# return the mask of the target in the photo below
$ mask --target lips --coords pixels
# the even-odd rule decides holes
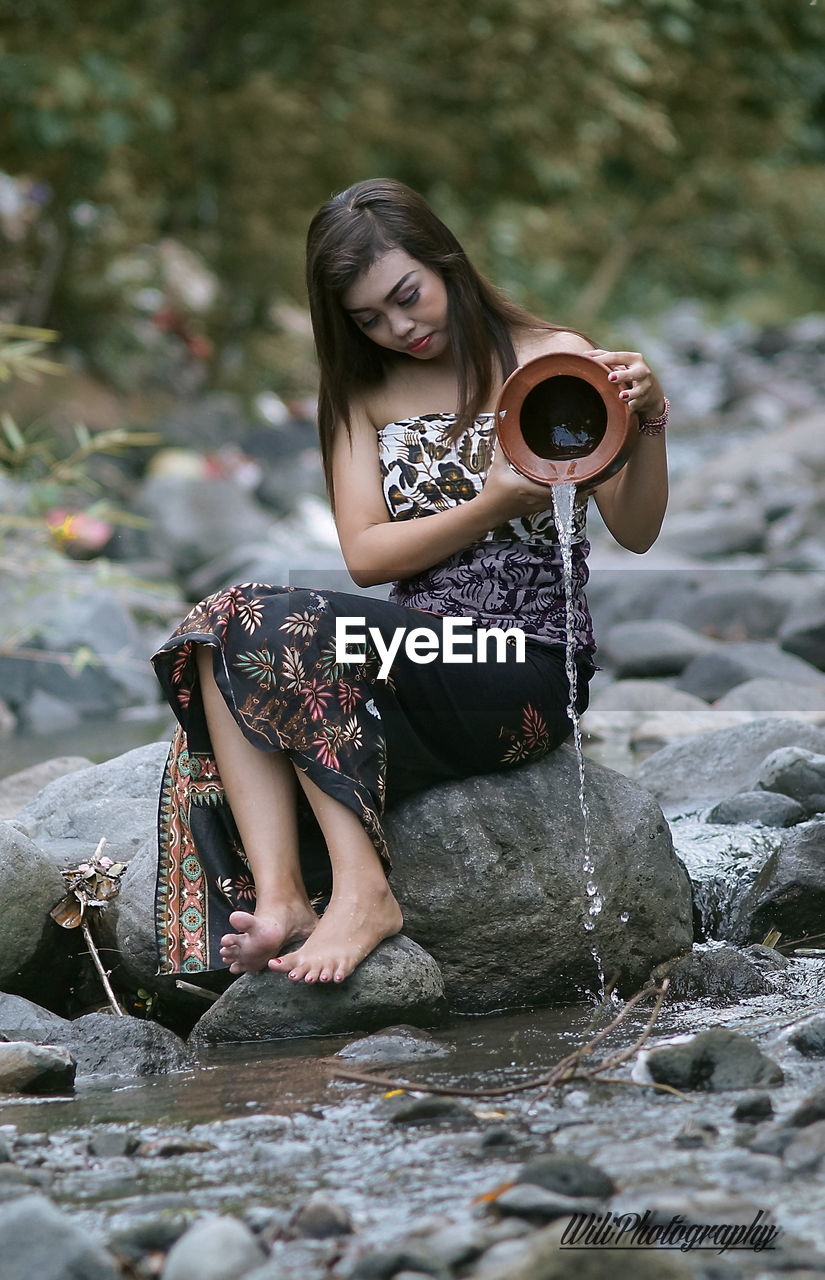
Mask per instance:
[[[414,354],[425,350],[432,340],[432,333],[425,336],[407,345],[407,351]]]

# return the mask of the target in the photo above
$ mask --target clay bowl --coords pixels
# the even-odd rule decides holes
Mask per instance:
[[[619,397],[620,384],[608,381],[608,369],[593,359],[577,354],[544,354],[516,368],[502,387],[495,411],[496,428],[504,455],[514,468],[532,480],[542,484],[573,482],[580,488],[591,489],[620,470],[632,450],[638,431],[638,419]]]

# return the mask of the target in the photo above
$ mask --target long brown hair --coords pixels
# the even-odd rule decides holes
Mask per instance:
[[[310,224],[307,241],[307,289],[320,373],[318,417],[321,452],[329,492],[332,497],[331,459],[333,432],[340,421],[350,433],[350,407],[354,396],[381,383],[395,354],[372,341],[345,311],[341,299],[347,288],[383,254],[397,248],[442,276],[448,296],[448,335],[458,377],[458,409],[455,436],[471,425],[491,395],[496,363],[505,379],[518,363],[510,331],[519,327],[560,329],[539,320],[504,296],[472,266],[460,243],[419,194],[398,181],[373,178],[356,184],[324,203]]]

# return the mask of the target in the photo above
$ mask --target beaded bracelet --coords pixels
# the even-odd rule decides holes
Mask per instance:
[[[638,429],[641,434],[652,436],[658,435],[662,433],[669,420],[670,401],[664,396],[664,408],[662,412],[659,416],[652,418],[643,418],[639,420]]]

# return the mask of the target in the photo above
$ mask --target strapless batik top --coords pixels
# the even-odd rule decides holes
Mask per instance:
[[[508,522],[490,532],[486,537],[419,574],[396,582],[389,597],[396,603],[449,616],[470,616],[480,625],[509,629],[517,626],[534,639],[556,645],[566,644],[566,613],[561,550],[548,494],[548,511]],[[379,454],[385,500],[392,520],[421,519],[476,497],[483,486],[495,447],[494,414],[481,414],[472,427],[453,440],[448,436],[456,421],[456,414],[428,414],[389,423],[378,432]],[[577,499],[573,512],[572,581],[573,633],[576,650],[591,655],[594,648],[591,619],[584,592],[587,580],[586,499]]]

